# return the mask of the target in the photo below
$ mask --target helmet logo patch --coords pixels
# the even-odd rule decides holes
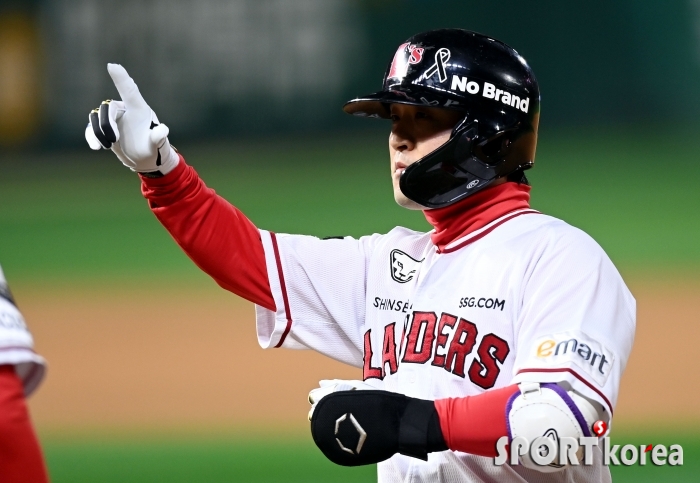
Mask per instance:
[[[478,185],[480,181],[478,180],[473,180],[467,185],[467,189],[470,189],[477,186]]]
[[[425,71],[422,77],[423,79],[427,79],[431,77],[437,73],[440,82],[445,82],[447,79],[447,75],[445,63],[450,59],[451,53],[449,49],[445,48],[441,48],[436,51],[435,56],[435,63]]]
[[[387,78],[401,78],[406,76],[409,65],[414,65],[420,63],[423,58],[424,48],[417,47],[415,44],[405,43],[399,46],[394,56]]]
[[[408,63],[414,65],[420,63],[423,57],[424,49],[412,44],[408,46],[408,50],[410,54],[408,61]]]

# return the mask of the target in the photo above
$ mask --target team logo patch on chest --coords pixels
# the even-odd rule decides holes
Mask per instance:
[[[391,276],[397,283],[406,283],[413,280],[422,260],[416,260],[407,254],[397,249],[393,249],[390,254],[390,270]]]

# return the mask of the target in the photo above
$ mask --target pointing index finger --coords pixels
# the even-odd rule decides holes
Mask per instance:
[[[124,67],[118,64],[110,64],[108,66],[108,71],[122,100],[127,108],[136,109],[150,109],[148,105],[141,95],[137,86],[133,79],[128,74]]]

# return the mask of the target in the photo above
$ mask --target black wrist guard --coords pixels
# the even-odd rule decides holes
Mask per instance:
[[[426,460],[429,452],[448,450],[440,426],[438,415],[433,401],[417,399],[386,391],[373,390],[337,391],[322,398],[315,407],[311,422],[311,432],[315,443],[328,459],[337,464],[345,466],[354,466],[372,464],[385,460],[398,453]]]

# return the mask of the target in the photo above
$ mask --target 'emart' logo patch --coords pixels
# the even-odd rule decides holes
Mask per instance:
[[[615,356],[599,342],[580,331],[570,331],[541,338],[535,343],[534,358],[538,366],[564,366],[568,363],[573,363],[593,378],[596,383],[603,387],[611,371]]]

